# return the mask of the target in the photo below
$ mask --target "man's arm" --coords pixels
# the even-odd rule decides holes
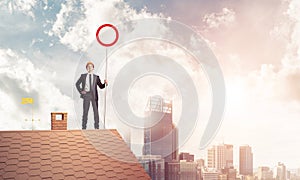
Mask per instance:
[[[102,84],[99,76],[97,76],[97,84],[101,90],[102,89],[105,88],[105,83]]]
[[[82,74],[79,79],[78,79],[76,83],[76,87],[79,93],[81,94],[82,88],[80,86],[82,83]]]

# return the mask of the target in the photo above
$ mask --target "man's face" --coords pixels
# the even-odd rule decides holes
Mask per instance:
[[[90,74],[94,69],[93,65],[92,64],[88,64],[87,69],[87,70]]]

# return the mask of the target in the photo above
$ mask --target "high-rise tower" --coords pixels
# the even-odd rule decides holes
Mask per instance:
[[[207,157],[208,163],[208,167],[210,168],[214,168],[218,170],[225,168],[232,168],[233,166],[233,145],[225,144],[221,144],[219,145],[211,147],[213,148],[208,149],[208,159]]]
[[[178,152],[178,131],[172,121],[172,101],[167,101],[160,97],[156,96],[151,96],[148,101],[148,104],[146,109],[147,121],[145,123],[144,140],[144,144],[143,155],[161,155],[162,158],[164,158],[165,162],[172,162],[172,160],[177,160]]]
[[[239,173],[242,175],[253,175],[253,156],[251,147],[248,145],[243,145],[245,146],[240,146],[239,151]]]

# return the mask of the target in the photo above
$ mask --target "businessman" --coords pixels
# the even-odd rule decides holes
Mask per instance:
[[[105,85],[109,85],[108,84],[107,80],[104,80],[104,84],[102,84],[100,79],[98,75],[93,74],[94,66],[94,65],[90,60],[86,65],[86,69],[88,73],[82,74],[76,83],[76,87],[80,94],[80,97],[83,98],[83,108],[82,125],[82,129],[86,129],[89,108],[91,103],[93,108],[94,116],[94,127],[95,129],[99,129],[99,123],[98,102],[98,96],[97,85],[101,89],[105,88]]]

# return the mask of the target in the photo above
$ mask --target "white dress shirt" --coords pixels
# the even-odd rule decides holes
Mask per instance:
[[[89,83],[89,75],[91,74],[91,85],[93,85],[93,73],[89,73],[88,73],[86,77],[86,81],[85,88],[84,88],[86,92],[87,92],[91,91]]]

